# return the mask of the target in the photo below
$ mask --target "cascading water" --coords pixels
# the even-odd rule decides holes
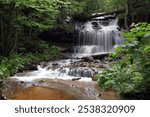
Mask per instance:
[[[121,45],[123,41],[123,37],[121,35],[121,31],[120,33],[119,28],[117,24],[117,19],[109,21],[107,24],[100,21],[89,21],[83,24],[79,23],[77,23],[76,28],[77,31],[78,29],[78,33],[76,45],[74,48],[74,55],[77,56],[83,56],[99,53],[109,52],[113,50],[116,46]]]
[[[114,47],[118,46],[118,45],[122,44],[123,40],[123,39],[117,25],[117,20],[112,20],[106,23],[104,23],[100,21],[90,21],[83,24],[78,23],[78,24],[76,28],[78,31],[78,38],[76,46],[74,48],[74,57],[76,56],[80,58],[82,56],[86,55],[90,55],[99,53],[103,53],[112,51]],[[103,70],[99,67],[101,63],[97,63],[93,61],[91,62],[84,61],[83,59],[69,59],[65,60],[60,60],[47,63],[45,64],[47,65],[42,65],[42,64],[38,66],[36,71],[31,71],[23,73],[17,74],[13,77],[11,78],[15,78],[24,81],[33,81],[36,79],[46,78],[53,79],[62,79],[67,80],[71,79],[71,80],[75,79],[79,79],[82,81],[91,81],[94,74],[102,71]]]
[[[91,82],[92,80],[96,80],[95,74],[100,73],[105,69],[109,67],[109,63],[107,59],[101,60],[92,58],[91,55],[94,54],[99,54],[112,51],[114,47],[115,47],[121,44],[123,40],[117,25],[117,20],[111,20],[113,21],[103,23],[99,21],[90,21],[83,24],[78,24],[77,28],[78,32],[78,39],[75,47],[74,48],[74,53],[73,58],[67,59],[63,59],[50,62],[42,62],[37,65],[37,70],[30,71],[26,71],[22,73],[19,73],[12,77],[11,76],[12,82],[8,81],[9,83],[4,88],[3,92],[5,91],[9,98],[12,99],[68,99],[116,99],[111,95],[115,93],[110,92],[110,94],[106,92],[101,91],[95,87],[95,82]],[[82,57],[87,55],[89,57]],[[22,82],[16,82],[16,80],[20,81]],[[88,59],[91,57],[92,59]]]
[[[33,81],[37,79],[43,79],[41,78],[52,79],[58,79],[69,80],[73,80],[77,79],[81,81],[89,81],[93,80],[89,77],[92,77],[94,74],[94,72],[98,72],[99,71],[93,68],[92,70],[89,66],[83,67],[84,66],[80,65],[80,62],[82,62],[82,59],[68,59],[66,60],[60,60],[47,63],[44,66],[42,62],[40,66],[39,64],[37,67],[37,70],[33,71],[32,71],[21,73],[16,74],[13,78],[18,79],[22,81]],[[86,64],[87,66],[87,63]]]

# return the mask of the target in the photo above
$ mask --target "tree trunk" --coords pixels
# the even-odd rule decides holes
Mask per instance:
[[[135,20],[133,13],[132,16],[132,23],[135,23],[135,21],[134,18]]]
[[[4,46],[4,33],[3,24],[3,20],[1,20],[1,37],[2,41],[1,39],[2,45],[2,49],[1,47],[2,51],[2,56],[5,52],[4,51],[5,44]]]
[[[30,28],[29,31],[29,39],[33,38],[32,37],[32,28]]]
[[[126,30],[129,30],[128,21],[129,8],[128,4],[128,0],[126,0],[125,5],[125,23],[124,21],[125,25],[124,23]]]
[[[15,8],[16,5],[15,2],[11,2],[9,6],[8,12],[9,10],[8,15],[8,19],[5,21],[7,21],[7,25],[6,26],[7,30],[5,30],[7,35],[5,38],[4,42],[5,46],[4,51],[5,49],[4,56],[9,56],[11,54],[15,44],[14,45],[15,39],[15,34],[16,36],[15,32],[16,33],[13,25],[15,24],[12,24],[12,22],[14,15],[13,17],[14,13],[13,15]]]

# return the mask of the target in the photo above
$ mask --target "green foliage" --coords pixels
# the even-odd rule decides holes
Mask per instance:
[[[18,54],[14,54],[7,58],[6,57],[2,57],[0,60],[0,79],[3,79],[15,74],[16,72],[17,74],[18,70],[23,68],[24,66],[25,65],[32,62],[32,61],[36,62],[43,61],[48,61],[53,59],[57,57],[58,56],[61,49],[55,46],[48,47],[50,46],[48,44],[43,42],[43,44],[41,44],[41,48],[39,49],[43,49],[39,52],[35,53],[27,53],[24,55]]]
[[[18,69],[22,68],[26,61],[24,61],[26,60],[22,58],[18,55],[13,55],[9,58],[4,58],[1,60],[0,67],[0,79],[6,78],[7,77],[17,72]]]
[[[67,29],[71,25],[66,23],[66,17],[69,16],[73,15],[75,13],[79,13],[81,10],[81,5],[77,1],[71,0],[0,0],[0,42],[1,40],[0,46],[1,50],[0,51],[0,55],[5,56],[9,56],[19,50],[28,48],[24,46],[28,45],[32,45],[37,46],[33,44],[30,44],[35,41],[32,39],[37,39],[39,34],[44,31],[48,29],[52,29],[53,28],[61,25]]]
[[[105,71],[101,74],[98,77],[98,84],[104,88],[113,88],[119,91],[121,95],[125,98],[140,99],[146,99],[150,98],[149,96],[150,92],[149,88],[150,86],[150,50],[149,52],[150,44],[150,24],[144,23],[140,23],[132,26],[135,27],[131,29],[130,32],[124,33],[124,35],[126,39],[123,45],[117,48],[115,52],[110,55],[113,59],[118,60],[112,66],[112,67]]]
[[[101,2],[102,4],[101,0],[94,0],[94,3],[93,0],[87,0],[85,2],[84,0],[84,5],[83,9],[84,8],[83,10],[87,15],[91,15],[93,13],[97,13],[101,11]]]

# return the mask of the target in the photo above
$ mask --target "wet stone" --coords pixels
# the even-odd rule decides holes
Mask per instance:
[[[1,88],[4,84],[4,81],[2,80],[0,80],[0,86]]]
[[[14,100],[73,100],[77,98],[73,95],[64,90],[52,88],[45,87],[35,86],[31,86],[33,87],[29,87],[25,89],[17,88],[15,92],[14,93],[10,95],[10,98]]]
[[[103,93],[99,93],[98,92],[97,97],[100,97],[102,94]]]
[[[88,67],[88,63],[86,62],[82,63],[82,66],[79,67]]]
[[[20,81],[21,84],[25,83],[23,82],[25,81]]]
[[[26,65],[24,69],[25,70],[37,70],[38,68],[37,67],[37,63],[33,63]]]
[[[42,64],[41,62],[41,67],[43,68],[47,66],[48,65],[47,62],[43,62]]]
[[[91,56],[88,56],[83,58],[85,60],[83,61],[90,62],[94,61],[94,58]]]
[[[96,75],[93,75],[92,77],[92,81],[97,81]]]
[[[56,63],[52,63],[53,66],[58,66],[60,64]]]
[[[47,70],[53,69],[52,68],[50,65],[48,68],[47,66]]]
[[[7,97],[3,95],[1,88],[0,90],[0,100],[7,100]]]
[[[94,63],[100,63],[102,61],[98,60],[95,60]]]
[[[96,66],[96,64],[95,63],[91,63],[90,66],[95,68]]]
[[[100,63],[99,68],[105,68],[107,67],[102,64],[101,65]]]
[[[36,86],[36,84],[32,84],[32,86]]]
[[[45,80],[40,80],[39,83],[41,83],[45,82]]]

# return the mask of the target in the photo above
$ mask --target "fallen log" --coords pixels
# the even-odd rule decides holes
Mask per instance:
[[[100,53],[89,55],[82,57],[81,58],[82,60],[83,58],[86,62],[87,60],[93,58],[93,60],[96,59],[102,59],[108,56],[109,54],[109,52],[103,52],[105,53]],[[89,60],[89,61],[90,61],[91,60]]]
[[[91,56],[95,59],[102,59],[108,56],[109,54],[109,52],[104,52],[106,53],[95,54]]]
[[[82,16],[81,17],[79,16],[79,17],[75,17],[76,20],[87,21],[87,20],[93,20],[94,18],[97,18],[97,17],[107,16],[106,18],[114,18],[117,17],[118,14],[124,12],[124,9],[121,10],[111,11],[111,12],[98,13],[91,16],[84,16],[84,17]],[[111,16],[108,16],[108,15],[111,15]],[[105,19],[105,18],[104,18]]]
[[[123,12],[125,10],[116,10],[118,11],[114,11],[103,13],[97,14],[87,17],[87,19],[92,19],[98,17],[109,15],[114,15],[115,18],[118,14]]]

